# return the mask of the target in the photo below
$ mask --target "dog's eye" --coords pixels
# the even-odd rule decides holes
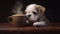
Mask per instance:
[[[33,14],[38,14],[35,12],[33,12]]]

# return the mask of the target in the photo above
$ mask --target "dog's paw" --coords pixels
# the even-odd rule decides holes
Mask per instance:
[[[33,26],[43,26],[48,25],[44,22],[35,22],[34,21]]]
[[[29,22],[27,19],[26,21],[27,25]]]

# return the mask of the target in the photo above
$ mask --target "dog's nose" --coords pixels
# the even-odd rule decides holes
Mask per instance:
[[[28,15],[29,18],[31,15]]]

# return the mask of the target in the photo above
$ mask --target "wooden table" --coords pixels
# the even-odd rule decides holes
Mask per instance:
[[[8,33],[13,34],[37,34],[42,33],[46,33],[51,32],[49,33],[54,32],[55,33],[56,32],[60,32],[60,23],[53,23],[55,24],[51,23],[47,26],[43,27],[35,27],[31,26],[27,27],[29,26],[25,27],[17,27],[12,25],[8,23],[0,23],[0,30],[1,34],[6,34],[4,33],[10,34]]]

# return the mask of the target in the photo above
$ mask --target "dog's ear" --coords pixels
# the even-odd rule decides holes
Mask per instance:
[[[36,8],[39,12],[41,14],[45,12],[45,7],[44,7],[40,5],[36,5]]]

